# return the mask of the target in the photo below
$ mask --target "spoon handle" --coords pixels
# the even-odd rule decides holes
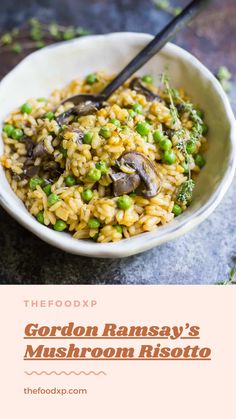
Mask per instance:
[[[157,52],[161,50],[164,45],[175,36],[175,34],[181,30],[185,26],[190,22],[209,1],[210,0],[193,0],[190,4],[161,31],[155,37],[136,57],[123,69],[101,93],[105,100],[121,85],[132,75],[141,67],[154,56]]]

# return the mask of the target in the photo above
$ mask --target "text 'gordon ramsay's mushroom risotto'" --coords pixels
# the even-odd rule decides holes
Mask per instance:
[[[70,101],[60,103],[78,93],[99,93],[111,79],[108,75],[98,73],[88,75],[84,81],[76,80],[61,90],[55,90],[48,100],[44,98],[31,99],[25,103],[5,120],[3,128],[3,139],[5,146],[5,153],[0,159],[12,188],[38,222],[57,231],[69,231],[75,239],[85,239],[90,238],[101,243],[115,241],[153,230],[180,215],[191,202],[196,176],[206,162],[202,154],[206,148],[206,138],[207,128],[202,111],[193,105],[182,90],[171,89],[167,76],[162,76],[162,88],[154,87],[152,76],[146,75],[141,78],[134,78],[116,91],[98,110],[94,105],[76,106]]]

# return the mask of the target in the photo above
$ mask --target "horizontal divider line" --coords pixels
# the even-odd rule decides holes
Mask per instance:
[[[24,358],[25,361],[169,361],[211,361],[211,358],[106,358],[96,358],[92,359],[88,358]]]

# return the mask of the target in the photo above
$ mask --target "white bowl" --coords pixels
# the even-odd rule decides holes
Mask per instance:
[[[221,201],[232,181],[236,164],[236,126],[233,114],[227,97],[219,83],[206,67],[189,53],[173,44],[169,44],[140,70],[139,74],[150,73],[154,75],[158,84],[161,74],[167,66],[173,87],[183,87],[190,95],[194,103],[199,104],[204,111],[209,128],[209,149],[207,153],[207,162],[198,179],[193,202],[187,211],[170,223],[160,227],[155,231],[139,235],[116,243],[100,244],[89,241],[73,239],[69,234],[56,232],[40,224],[28,213],[23,204],[16,196],[9,186],[2,168],[0,170],[0,203],[16,220],[43,240],[68,252],[93,257],[124,257],[141,252],[178,237],[195,227],[208,217]],[[30,97],[40,97],[49,95],[54,88],[63,86],[73,79],[100,70],[110,73],[116,73],[153,38],[149,35],[132,33],[113,33],[115,34],[92,36],[86,37],[48,47],[32,54],[25,59],[0,82],[0,123],[14,109]],[[0,154],[4,153],[2,139],[0,139]]]

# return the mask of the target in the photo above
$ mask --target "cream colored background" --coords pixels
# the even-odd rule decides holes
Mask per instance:
[[[236,342],[235,331],[235,307],[236,287],[230,286],[59,286],[2,286],[0,292],[1,335],[0,358],[1,375],[0,382],[0,417],[5,419],[78,418],[126,419],[131,418],[139,419],[149,417],[165,419],[232,419],[236,418],[235,405],[235,382],[236,364],[234,350]],[[201,340],[191,342],[212,348],[212,362],[155,362],[116,361],[112,362],[69,361],[43,362],[23,361],[24,350],[26,342],[23,338],[25,325],[30,322],[37,322],[41,324],[65,324],[70,321],[86,325],[102,325],[107,321],[127,325],[151,324],[166,325],[178,325],[188,323],[201,325]],[[23,299],[97,299],[99,304],[95,308],[60,309],[56,308],[50,309],[41,308],[25,309],[23,303]],[[87,396],[68,395],[64,396],[27,396],[23,394],[23,387],[35,387],[88,388]],[[72,376],[26,376],[23,372],[33,370],[98,371],[104,370],[108,375]],[[48,344],[55,343],[60,346],[69,342],[46,340]],[[134,345],[135,341],[122,340],[122,346]],[[83,346],[95,345],[91,340],[82,340]],[[96,346],[100,346],[101,340],[95,340]],[[190,341],[175,341],[182,345]],[[155,340],[146,342],[154,345]],[[114,341],[107,341],[110,345]]]

